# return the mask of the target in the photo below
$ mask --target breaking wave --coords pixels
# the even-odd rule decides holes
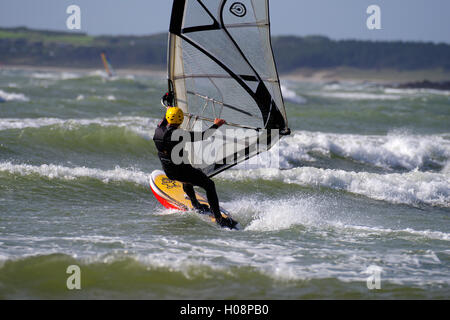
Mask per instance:
[[[125,128],[129,129],[143,137],[149,138],[153,131],[156,127],[158,120],[142,117],[112,117],[110,118],[76,119],[43,118],[25,118],[21,119],[17,118],[12,118],[0,119],[0,130],[22,129],[33,128],[40,128],[52,126],[59,126],[68,130],[75,130],[80,127],[94,125],[98,125],[104,127],[112,127]]]
[[[2,90],[0,90],[0,102],[9,101],[16,101],[27,102],[31,100],[23,94],[21,93],[9,93]]]
[[[323,187],[365,196],[372,199],[385,201],[396,204],[419,205],[424,204],[434,206],[450,207],[450,175],[443,173],[437,173],[413,171],[406,173],[380,174],[364,172],[349,172],[341,170],[321,169],[308,167],[286,170],[270,169],[236,170],[230,170],[219,175],[221,179],[238,181],[251,180],[281,181],[287,184],[295,184],[307,187]]]
[[[283,85],[282,83],[281,87],[282,93],[285,100],[296,104],[305,104],[307,101],[304,97],[297,95],[296,92],[295,92],[286,85]]]
[[[23,164],[14,164],[10,162],[0,163],[0,172],[6,172],[12,174],[16,174],[24,176],[31,175],[38,175],[50,179],[74,180],[81,178],[89,178],[99,180],[105,183],[108,183],[113,181],[124,182],[130,182],[142,185],[147,184],[149,176],[148,173],[117,167],[111,170],[105,170],[83,167],[68,167],[59,165],[47,164],[37,165],[39,166]]]
[[[450,207],[450,178],[448,174],[413,171],[406,173],[381,174],[362,172],[349,172],[341,170],[321,169],[308,167],[286,170],[272,169],[230,170],[219,175],[219,179],[236,181],[255,180],[263,180],[271,182],[278,181],[287,184],[294,184],[307,187],[323,187],[335,190],[344,191],[374,199],[397,204],[418,205],[424,204],[433,206]],[[112,170],[105,170],[82,167],[67,167],[58,165],[46,164],[41,165],[15,164],[10,162],[0,163],[0,172],[23,175],[37,175],[51,179],[57,179],[72,180],[82,178],[91,178],[107,183],[111,181],[122,181],[145,185],[148,181],[149,173],[117,167]]]
[[[283,139],[277,152],[280,152],[282,167],[287,168],[292,167],[292,163],[299,161],[314,161],[310,153],[319,153],[326,156],[334,155],[355,161],[384,168],[413,170],[431,167],[444,167],[450,158],[450,138],[449,134],[439,135],[415,135],[402,132],[393,132],[385,136],[377,135],[368,136],[349,134],[336,134],[315,132],[297,131],[293,136]]]

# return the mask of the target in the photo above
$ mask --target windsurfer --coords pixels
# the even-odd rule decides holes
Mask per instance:
[[[236,224],[231,218],[224,218],[220,211],[219,202],[214,182],[202,171],[193,167],[190,163],[175,164],[172,158],[173,149],[179,144],[184,142],[182,136],[190,136],[190,142],[196,142],[200,136],[202,141],[207,139],[212,131],[217,129],[226,123],[223,119],[216,119],[211,127],[200,135],[196,132],[183,132],[187,135],[176,135],[182,138],[176,139],[174,133],[177,130],[182,130],[180,127],[184,120],[184,114],[182,110],[170,103],[164,118],[157,128],[153,139],[158,150],[158,154],[164,170],[169,179],[179,181],[183,183],[183,189],[191,201],[193,207],[199,211],[204,212],[211,210],[218,224],[223,227],[234,228]],[[195,194],[194,186],[198,186],[205,189],[210,207],[200,204]],[[181,153],[183,152],[181,147]]]

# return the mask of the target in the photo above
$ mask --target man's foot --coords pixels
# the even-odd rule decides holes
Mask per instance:
[[[196,211],[197,211],[203,214],[206,213],[210,212],[210,207],[208,205],[204,204],[196,203],[192,203],[192,204]]]
[[[218,217],[216,217],[216,222],[223,228],[228,228],[232,230],[235,229],[238,223],[231,218],[229,217],[225,218],[222,216]]]

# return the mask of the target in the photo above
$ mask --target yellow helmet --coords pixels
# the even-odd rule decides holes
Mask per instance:
[[[182,110],[180,108],[176,107],[169,107],[167,110],[166,115],[166,119],[170,125],[180,125],[183,123],[184,119],[184,114]]]

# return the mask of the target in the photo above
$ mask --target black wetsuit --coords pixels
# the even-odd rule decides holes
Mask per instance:
[[[200,170],[195,168],[189,164],[176,164],[172,161],[171,157],[173,149],[180,143],[182,142],[182,138],[176,141],[172,141],[172,135],[178,128],[174,126],[168,126],[168,122],[165,118],[158,126],[153,139],[158,150],[158,155],[161,161],[164,170],[168,178],[174,180],[182,182],[184,190],[190,199],[194,207],[198,208],[200,205],[195,195],[195,192],[193,186],[198,186],[206,190],[207,194],[207,197],[211,210],[219,221],[221,216],[218,197],[216,191],[214,182],[209,178]],[[187,132],[190,136],[190,142],[207,140],[210,129],[218,129],[218,125],[214,125],[204,132],[201,135],[195,132]],[[183,156],[183,151],[178,155]]]

